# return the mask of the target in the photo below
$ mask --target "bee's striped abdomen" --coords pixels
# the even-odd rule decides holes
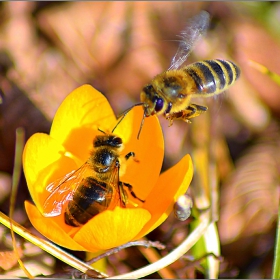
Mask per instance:
[[[91,177],[86,177],[81,183],[74,194],[73,199],[68,205],[65,212],[65,220],[66,224],[73,226],[80,226],[84,224],[89,220],[101,212],[107,209],[111,201],[112,189],[107,183],[99,181],[95,178]]]
[[[196,94],[211,95],[218,94],[225,90],[237,80],[240,75],[240,69],[233,62],[229,61],[216,59],[217,60],[206,60],[197,62],[187,66],[183,70],[188,74],[189,74],[196,84],[197,90]]]

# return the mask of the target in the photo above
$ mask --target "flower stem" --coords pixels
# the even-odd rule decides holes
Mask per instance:
[[[14,164],[12,180],[12,188],[10,198],[9,217],[12,219],[15,206],[16,197],[20,179],[21,173],[21,167],[22,169],[21,161],[24,145],[25,133],[24,129],[22,127],[18,127],[16,130],[16,140],[15,153]],[[11,234],[14,251],[15,254],[19,265],[29,279],[33,279],[34,278],[27,269],[21,259],[16,244],[16,240],[15,235],[13,229],[13,225],[11,221],[10,226]]]

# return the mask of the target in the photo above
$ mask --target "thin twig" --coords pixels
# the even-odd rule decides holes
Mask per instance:
[[[96,262],[101,259],[107,257],[120,251],[126,248],[134,246],[143,246],[147,248],[152,247],[156,248],[160,250],[165,249],[165,245],[157,241],[153,242],[154,241],[149,241],[142,240],[138,241],[135,241],[129,242],[125,244],[115,248],[111,249],[100,255],[88,261],[87,260],[87,264],[91,264]]]
[[[201,215],[201,222],[181,244],[180,246],[179,246],[166,256],[162,258],[158,261],[147,266],[132,272],[108,278],[109,279],[137,279],[151,274],[169,265],[177,260],[187,252],[203,235],[208,227],[210,223],[210,213],[211,212],[207,211]]]
[[[161,257],[161,255],[153,248],[147,248],[139,247],[138,249],[148,261],[150,263],[154,263],[160,259]],[[166,267],[161,269],[157,272],[161,277],[163,279],[176,279],[177,277],[177,276],[172,270],[170,267]]]
[[[36,236],[31,233],[25,228],[20,225],[14,221],[10,220],[11,219],[1,212],[0,213],[0,223],[1,223],[8,228],[10,228],[12,222],[13,229],[15,233],[16,233],[35,245],[39,247],[45,251],[69,265],[84,273],[85,273],[89,270],[95,270],[102,278],[107,277],[109,276],[95,269],[89,265],[83,262],[71,255],[67,253],[52,243],[45,240]]]
[[[153,242],[154,241],[141,240],[139,241],[135,241],[129,242],[125,244],[115,248],[111,249],[100,255],[86,262],[90,265],[98,261],[103,258],[107,257],[120,251],[126,248],[134,246],[143,246],[147,248],[152,247],[156,248],[160,250],[165,249],[165,245],[157,241]],[[91,271],[87,271],[86,274],[91,277],[95,277],[96,273],[94,271],[90,270]],[[72,272],[73,274],[75,273],[73,272]]]
[[[222,260],[223,262],[224,258],[223,256],[218,256],[213,253],[206,253],[205,255],[200,257],[200,258],[193,260],[190,259],[189,256],[182,256],[182,258],[187,260],[191,263],[185,266],[185,268],[190,267],[192,267],[194,265],[198,265],[201,261],[207,257],[211,256],[217,260],[221,262]]]

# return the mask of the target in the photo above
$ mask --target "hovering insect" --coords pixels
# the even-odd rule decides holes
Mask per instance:
[[[123,147],[123,143],[121,138],[112,134],[105,134],[96,136],[93,142],[93,148],[87,161],[79,168],[69,173],[62,178],[50,184],[46,188],[50,193],[43,205],[43,215],[47,217],[52,217],[60,215],[64,212],[64,219],[66,224],[76,227],[80,226],[84,224],[96,215],[108,209],[113,209],[117,204],[124,208],[128,201],[128,196],[124,187],[127,187],[133,197],[143,202],[133,191],[130,184],[119,181],[120,158],[120,153]],[[124,156],[126,160],[136,155],[132,152]]]
[[[217,59],[199,61],[186,66],[181,67],[189,55],[198,39],[205,33],[208,28],[210,15],[205,11],[201,12],[190,20],[186,27],[181,33],[179,47],[175,55],[172,60],[171,65],[168,70],[154,77],[152,81],[144,87],[140,95],[141,103],[136,104],[125,111],[122,115],[121,121],[130,110],[135,106],[142,105],[144,110],[143,118],[139,129],[138,138],[140,134],[145,118],[156,114],[163,115],[168,120],[171,127],[174,119],[181,119],[186,122],[191,123],[190,119],[200,115],[203,112],[207,111],[207,107],[191,103],[191,97],[208,97],[219,94],[228,88],[237,80],[240,75],[240,69],[236,64],[230,61]]]

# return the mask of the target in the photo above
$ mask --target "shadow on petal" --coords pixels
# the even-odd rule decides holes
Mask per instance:
[[[93,137],[95,136],[93,132],[99,128],[103,130],[111,129],[116,122],[116,118],[112,109],[108,101],[105,96],[91,86],[86,84],[72,91],[64,100],[58,109],[54,118],[51,130],[50,135],[61,143],[62,143],[66,150],[72,153],[83,161],[84,161],[88,158],[89,150],[92,146]]]
[[[131,159],[126,163],[127,167],[125,174],[121,176],[121,180],[132,185],[135,192],[141,199],[145,200],[157,182],[161,170],[164,154],[164,141],[161,128],[157,116],[146,118],[142,131],[140,135],[140,139],[137,139],[139,129],[143,114],[143,107],[134,107],[120,124],[115,132],[122,137],[125,145],[123,153],[124,155],[130,152],[135,152],[135,160]]]
[[[132,240],[140,231],[146,223],[150,220],[151,216],[147,210],[139,208],[132,209],[116,207],[112,212],[108,210],[101,213],[92,219],[79,230],[73,239],[84,247],[91,252],[102,250],[106,250],[126,243]]]

